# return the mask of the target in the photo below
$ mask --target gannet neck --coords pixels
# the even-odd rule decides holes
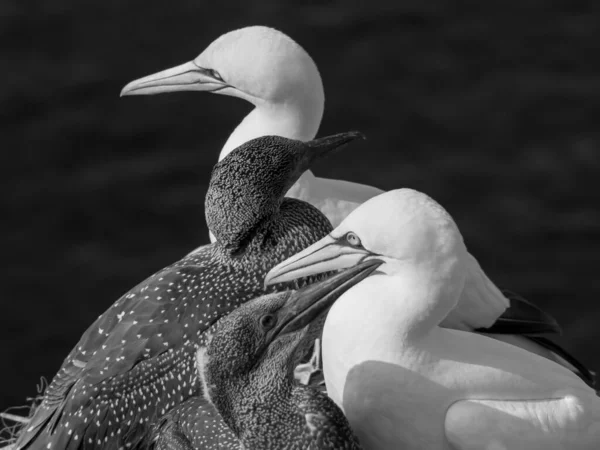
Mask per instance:
[[[379,267],[380,274],[367,279],[351,289],[340,298],[329,313],[327,327],[331,316],[335,320],[342,320],[347,323],[355,322],[357,326],[366,321],[372,333],[366,331],[362,338],[366,336],[374,340],[386,338],[396,342],[408,342],[415,338],[419,338],[441,323],[457,304],[465,282],[466,272],[457,257],[446,261],[442,264],[403,262],[386,262]]]
[[[266,135],[275,135],[302,141],[309,141],[316,136],[323,113],[324,101],[322,86],[319,81],[320,90],[317,86],[306,87],[307,94],[297,93],[285,102],[273,103],[266,101],[259,101],[253,102],[256,106],[242,121],[235,129],[226,142],[219,156],[219,160],[225,158],[231,151],[249,140]]]
[[[316,135],[323,115],[325,98],[322,80],[315,62],[305,50],[288,36],[269,27],[254,26],[233,31],[220,37],[195,59],[194,64],[200,67],[208,67],[217,71],[224,82],[223,88],[213,91],[218,94],[237,97],[252,103],[255,107],[234,130],[222,150],[219,159],[223,158],[239,145],[254,138],[266,135],[276,135],[297,140],[306,141],[313,139]]]
[[[442,283],[444,279],[425,267],[411,267],[407,266],[390,274],[382,274],[371,276],[342,295],[329,311],[324,325],[322,346],[323,368],[328,395],[342,408],[344,404],[344,389],[348,375],[353,368],[371,360],[384,361],[394,364],[407,350],[425,338],[448,314],[457,303],[464,279],[459,273],[453,274],[448,284]]]

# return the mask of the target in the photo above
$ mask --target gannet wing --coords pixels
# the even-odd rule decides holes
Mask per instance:
[[[510,306],[510,302],[487,276],[480,266],[478,262],[470,253],[466,252],[463,259],[463,264],[465,265],[466,277],[463,290],[456,306],[440,324],[441,327],[468,331],[472,331],[481,328],[489,328],[501,317]]]
[[[442,327],[471,331],[478,331],[495,334],[539,335],[545,333],[561,333],[561,329],[554,318],[520,296],[509,291],[501,291],[487,276],[473,256],[467,253],[464,262],[467,274],[465,285],[457,305],[441,324]]]
[[[502,289],[502,293],[510,300],[510,306],[492,326],[486,329],[479,329],[475,331],[496,335],[494,338],[507,341],[506,337],[500,336],[512,335],[516,339],[520,339],[520,342],[512,342],[513,344],[526,348],[528,343],[533,346],[530,350],[554,360],[573,371],[589,385],[593,387],[596,381],[596,375],[576,358],[560,346],[539,334],[562,334],[562,331],[556,319],[519,295],[511,291]],[[546,350],[548,354],[543,354],[541,350]]]
[[[184,341],[209,327],[219,316],[219,305],[215,304],[209,319],[194,317],[195,308],[184,308],[194,297],[193,280],[212,270],[208,265],[193,265],[183,260],[158,272],[132,289],[96,320],[81,337],[44,393],[44,398],[27,425],[22,429],[16,444],[17,448],[38,449],[50,444],[52,448],[68,449],[86,443],[104,441],[111,420],[118,420],[121,432],[129,429],[128,442],[133,443],[142,438],[154,412],[152,408],[135,409],[134,405],[145,405],[140,399],[157,398],[153,405],[156,410],[166,409],[194,394],[197,389],[190,381],[196,375],[188,372],[182,382],[174,376],[179,363],[186,358],[192,357],[194,350],[192,346],[184,346]],[[169,398],[160,400],[156,394],[158,387],[171,394]],[[210,302],[221,303],[218,299],[210,298]],[[174,352],[178,348],[184,348],[179,352]],[[128,410],[131,415],[123,416]]]
[[[555,343],[546,338],[539,336],[529,336],[526,338],[551,352],[558,363],[569,368],[591,387],[595,387],[596,383],[596,374],[564,349]]]
[[[550,358],[573,371],[590,386],[594,388],[597,376],[575,357],[557,344],[544,337],[537,335],[546,333],[559,334],[563,332],[554,318],[520,296],[510,291],[502,290],[503,294],[510,300],[511,305],[499,319],[490,328],[475,330],[484,333],[492,334],[494,338],[509,342],[506,335],[512,335],[516,339],[520,338],[521,342],[511,342],[515,345],[527,348],[527,340],[533,347],[529,350]]]
[[[502,294],[509,300],[510,305],[491,327],[479,330],[487,333],[502,334],[522,334],[533,335],[550,333],[553,334],[562,334],[562,330],[555,318],[521,296],[511,291],[506,290],[502,290]]]
[[[464,288],[457,305],[453,310],[440,324],[444,328],[485,333],[496,339],[507,342],[552,360],[570,369],[589,385],[593,387],[595,383],[595,375],[573,356],[559,346],[538,335],[546,333],[561,334],[560,326],[554,318],[520,296],[510,291],[500,291],[484,272],[475,258],[467,252],[465,260],[467,275]]]
[[[600,399],[596,398],[583,399],[572,396],[532,400],[466,400],[455,402],[446,412],[445,431],[448,440],[456,450],[505,450],[513,449],[544,450],[588,450],[597,449],[600,443]]]

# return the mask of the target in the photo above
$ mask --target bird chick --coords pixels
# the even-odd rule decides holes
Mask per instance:
[[[325,312],[341,294],[371,274],[381,262],[371,261],[300,290],[266,295],[244,304],[219,322],[205,347],[201,347],[197,354],[197,365],[202,381],[205,398],[215,406],[225,422],[241,442],[242,448],[279,449],[361,449],[360,445],[342,412],[327,396],[319,391],[293,383],[293,373],[297,359],[297,350],[306,336],[307,327]]]

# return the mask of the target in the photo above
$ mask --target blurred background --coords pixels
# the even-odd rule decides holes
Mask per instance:
[[[0,352],[0,410],[27,402],[42,376],[51,379],[84,330],[127,289],[207,241],[203,204],[210,171],[226,138],[251,107],[239,99],[197,92],[119,99],[120,88],[133,79],[191,60],[219,35],[239,27],[260,24],[278,28],[296,39],[315,59],[325,83],[326,109],[320,135],[358,128],[367,134],[368,141],[357,143],[315,166],[317,175],[351,180],[389,189],[407,186],[429,193],[453,214],[472,252],[496,284],[518,292],[556,316],[564,328],[564,336],[556,340],[594,369],[600,372],[600,136],[600,3],[592,0],[475,2],[461,10],[452,1],[388,0],[208,2],[186,0],[167,3],[142,0],[65,1],[3,0],[0,4],[0,130],[2,194]]]

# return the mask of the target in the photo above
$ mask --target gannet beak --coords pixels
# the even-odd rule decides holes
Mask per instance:
[[[323,137],[306,142],[306,147],[311,150],[307,153],[311,155],[311,161],[324,156],[335,150],[340,149],[352,141],[358,139],[366,139],[365,135],[361,132],[357,131],[352,131],[348,132],[345,132]]]
[[[364,134],[358,131],[350,131],[327,136],[302,143],[302,145],[298,147],[300,151],[299,159],[297,160],[293,171],[290,172],[288,179],[290,183],[288,189],[292,186],[305,171],[309,169],[316,160],[323,158],[335,151],[339,150],[352,141],[358,139],[365,139]]]
[[[349,269],[335,275],[327,279],[293,292],[288,300],[278,313],[278,324],[267,339],[272,340],[278,336],[298,331],[307,326],[335,303],[338,298],[349,289],[370,275],[382,262],[378,260],[368,260]]]
[[[329,235],[302,251],[282,262],[270,270],[264,279],[265,286],[292,281],[296,279],[331,271],[336,271],[356,266],[370,257],[379,255],[374,254],[363,248],[358,248],[348,245],[344,238],[335,238]]]
[[[149,95],[169,92],[184,91],[204,91],[215,92],[229,86],[221,80],[212,76],[213,71],[198,66],[194,61],[186,63],[133,81],[123,87],[120,96],[137,95]]]

